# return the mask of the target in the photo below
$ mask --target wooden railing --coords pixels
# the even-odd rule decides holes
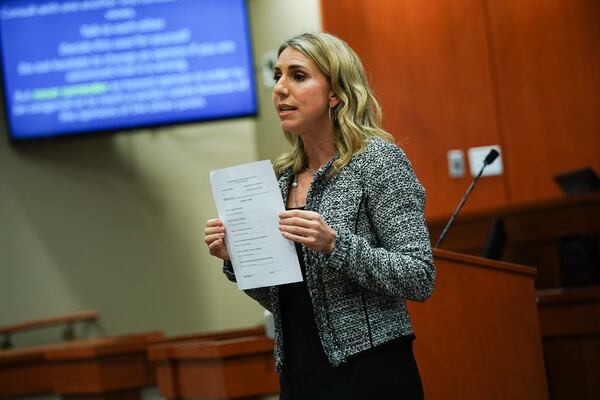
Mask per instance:
[[[28,321],[8,326],[0,327],[0,335],[3,336],[0,348],[6,349],[13,347],[11,337],[13,334],[46,327],[60,325],[65,325],[65,328],[63,332],[63,340],[67,341],[75,339],[75,324],[79,322],[96,322],[98,317],[96,311],[92,310],[88,310],[80,312],[57,317]]]

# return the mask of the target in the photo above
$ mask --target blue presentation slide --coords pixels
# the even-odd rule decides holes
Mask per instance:
[[[88,132],[93,132],[252,115],[256,113],[256,98],[246,0],[111,0],[41,1],[3,0],[0,12],[0,26],[4,99],[10,134],[14,140]]]

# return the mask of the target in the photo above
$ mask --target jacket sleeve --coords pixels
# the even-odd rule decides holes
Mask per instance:
[[[273,312],[271,291],[271,287],[264,287],[262,288],[244,290],[245,293],[259,303],[266,309],[271,312]],[[236,282],[236,279],[232,264],[230,261],[224,261],[223,268],[223,272],[230,281]]]
[[[435,271],[428,232],[424,217],[425,193],[403,151],[394,145],[390,144],[377,149],[377,154],[365,154],[362,170],[362,179],[363,189],[366,196],[365,205],[371,228],[377,239],[375,247],[366,239],[345,228],[338,229],[334,250],[324,267],[333,269],[337,273],[345,274],[348,279],[366,289],[415,301],[424,301],[431,295],[435,282]]]

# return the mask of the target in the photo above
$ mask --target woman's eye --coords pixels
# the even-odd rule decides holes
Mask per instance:
[[[294,74],[294,80],[301,81],[305,80],[305,76],[302,74]]]
[[[281,75],[281,74],[278,73],[273,75],[273,80],[276,82],[280,79]]]

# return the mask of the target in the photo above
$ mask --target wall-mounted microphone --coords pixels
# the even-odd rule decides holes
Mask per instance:
[[[445,237],[454,220],[462,208],[466,200],[470,194],[475,184],[482,174],[486,166],[494,162],[500,153],[496,149],[491,149],[484,159],[483,164],[478,174],[474,178],[470,184],[466,192],[445,227],[436,243],[435,247],[439,248]]]

